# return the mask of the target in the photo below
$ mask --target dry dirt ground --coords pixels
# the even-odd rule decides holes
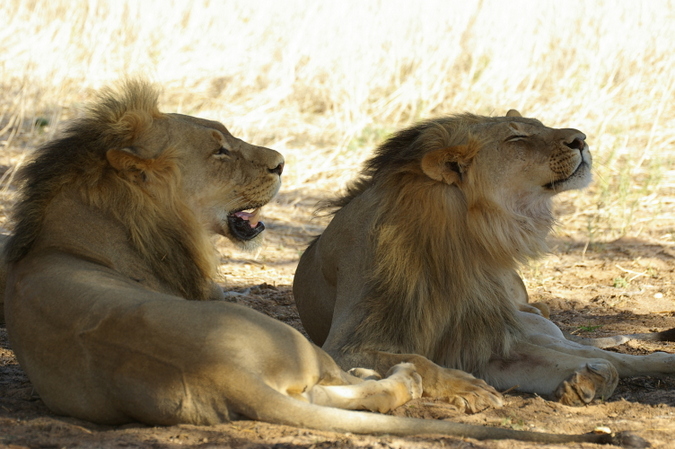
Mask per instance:
[[[518,448],[593,448],[590,444],[546,445],[506,441],[482,441],[444,437],[393,438],[321,432],[250,421],[241,421],[210,427],[189,426],[151,427],[140,425],[106,427],[52,414],[41,401],[14,358],[4,327],[0,329],[0,446],[9,448],[114,447],[279,448]],[[545,302],[551,307],[553,320],[565,330],[587,336],[643,332],[675,327],[675,251],[671,245],[629,239],[591,246],[564,236],[551,238],[552,254],[523,271],[532,299]],[[394,411],[398,415],[450,420],[491,426],[561,433],[586,433],[598,426],[607,426],[616,431],[631,430],[648,440],[657,448],[675,448],[675,378],[661,379],[641,377],[622,380],[616,392],[609,400],[578,408],[564,406],[534,395],[507,392],[504,407],[470,415],[462,414],[442,403],[426,399],[414,401]],[[326,219],[311,218],[310,210],[317,200],[295,192],[280,197],[267,211],[267,245],[257,254],[243,254],[230,249],[222,242],[218,242],[223,254],[222,275],[229,300],[247,305],[301,329],[291,291],[292,276],[299,255],[311,237],[321,231]],[[650,343],[630,342],[615,349],[625,353],[642,354],[654,351],[675,352],[675,343]]]

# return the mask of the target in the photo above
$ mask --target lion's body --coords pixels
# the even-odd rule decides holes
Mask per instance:
[[[545,128],[540,122],[516,114],[491,118],[466,115],[430,121],[396,134],[367,163],[361,177],[350,185],[346,194],[328,205],[338,209],[324,233],[313,242],[301,258],[294,282],[294,296],[307,333],[343,366],[362,366],[382,370],[417,353],[441,366],[469,371],[499,389],[516,387],[521,390],[556,396],[565,403],[575,404],[610,395],[618,380],[617,376],[635,373],[660,374],[675,373],[675,356],[663,354],[632,358],[577,345],[564,339],[559,330],[527,303],[527,292],[516,270],[519,264],[546,251],[545,239],[554,221],[550,211],[550,199],[559,191],[584,187],[590,179],[590,157],[584,135],[577,130]],[[425,395],[452,395],[435,380],[442,368],[426,370],[417,368],[423,377]],[[469,409],[483,406],[481,395],[462,394]]]

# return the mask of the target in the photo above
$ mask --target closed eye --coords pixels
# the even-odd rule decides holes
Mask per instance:
[[[511,136],[506,139],[505,138],[505,142],[508,142],[520,140],[528,138],[530,136],[524,135],[515,135]]]
[[[231,154],[229,150],[228,149],[224,147],[220,147],[214,154],[216,156],[228,156]]]

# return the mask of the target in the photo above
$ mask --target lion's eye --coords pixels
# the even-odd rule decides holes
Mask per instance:
[[[229,156],[230,155],[230,151],[226,148],[225,147],[221,147],[221,148],[217,150],[214,154],[214,155],[219,156],[225,155]]]
[[[504,141],[508,142],[520,140],[525,139],[529,136],[526,135],[514,135],[509,137]]]

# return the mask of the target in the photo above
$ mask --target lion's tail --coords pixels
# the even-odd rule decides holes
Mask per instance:
[[[643,333],[619,335],[604,337],[598,337],[594,338],[582,337],[573,334],[565,333],[567,339],[583,345],[596,347],[599,348],[609,348],[617,346],[631,340],[646,341],[658,341],[671,342],[675,341],[675,327],[661,332]]]
[[[269,391],[262,395],[253,395],[257,398],[267,398],[259,404],[250,404],[251,395],[247,401],[258,414],[250,417],[267,422],[305,428],[362,434],[384,434],[404,436],[430,434],[472,438],[480,440],[495,439],[507,439],[546,443],[588,442],[599,444],[614,444],[622,447],[635,448],[649,447],[648,443],[638,436],[625,432],[616,434],[593,433],[578,435],[573,435],[542,433],[456,423],[448,421],[398,417],[367,412],[359,412],[315,405],[303,402],[284,395],[271,388],[267,387]]]

